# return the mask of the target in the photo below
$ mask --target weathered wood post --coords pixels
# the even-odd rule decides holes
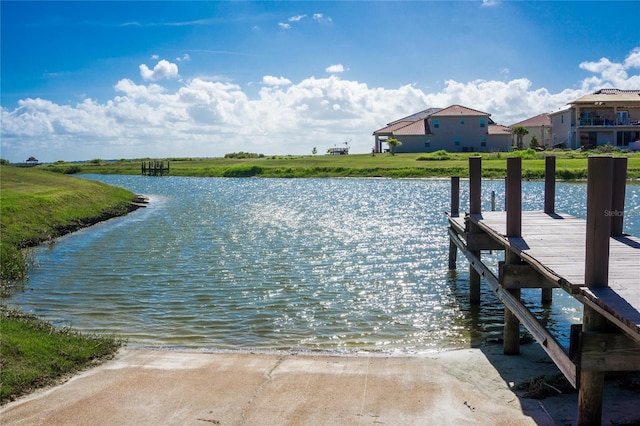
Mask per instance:
[[[609,260],[609,240],[611,233],[611,219],[610,214],[612,203],[613,165],[612,157],[590,156],[588,160],[585,264],[585,285],[591,288],[608,287]],[[581,368],[580,373],[577,421],[579,425],[600,425],[602,416],[602,402],[604,382],[604,372],[598,371],[586,371]],[[606,319],[591,307],[584,305],[582,332],[601,331],[606,328]]]
[[[551,214],[555,213],[555,188],[556,178],[555,174],[556,168],[556,156],[547,156],[545,159],[545,177],[544,200],[544,212],[547,214]],[[541,291],[541,303],[551,303],[553,299],[553,288],[543,288]]]
[[[610,214],[611,218],[611,236],[623,236],[623,230],[625,198],[627,171],[627,157],[615,157],[613,160],[613,180],[612,203]]]
[[[508,238],[520,238],[522,234],[521,232],[522,212],[522,190],[521,186],[522,160],[520,157],[507,158],[507,178],[506,197],[507,201],[506,230]],[[509,309],[505,307],[504,319],[503,342],[503,353],[509,355],[516,355],[520,353],[520,323],[518,319]],[[519,256],[508,248],[505,252],[505,264],[519,264],[520,260]],[[521,289],[512,289],[508,291],[515,297],[519,299],[521,295]]]
[[[481,162],[482,158],[478,156],[469,157],[469,211],[470,215],[481,214],[481,178],[482,166]],[[471,264],[469,267],[470,279],[469,301],[472,305],[480,303],[480,275]],[[475,224],[469,221],[469,233],[479,232]],[[480,259],[481,253],[479,250],[469,251]]]
[[[451,195],[450,193],[451,201],[451,217],[459,217],[459,187],[460,177],[451,177]],[[450,270],[456,269],[457,257],[457,247],[453,241],[454,240],[450,237],[449,251],[448,266]]]
[[[544,201],[544,212],[548,214],[553,214],[555,211],[555,186],[556,156],[547,156],[545,159],[545,178]]]

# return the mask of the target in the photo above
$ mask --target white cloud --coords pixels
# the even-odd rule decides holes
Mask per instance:
[[[223,156],[226,152],[247,151],[268,154],[309,154],[312,147],[336,139],[351,138],[353,152],[370,152],[373,141],[372,132],[399,118],[430,107],[442,107],[459,104],[490,113],[497,123],[509,125],[540,113],[556,110],[577,97],[605,86],[640,88],[639,73],[640,49],[633,49],[621,64],[605,58],[592,62],[582,62],[581,68],[593,74],[573,87],[554,94],[543,88],[536,88],[528,78],[514,78],[506,81],[478,80],[463,82],[448,79],[442,89],[428,93],[411,84],[395,88],[371,87],[362,82],[341,79],[334,75],[323,78],[311,77],[295,82],[281,76],[264,76],[258,92],[250,96],[246,88],[232,82],[203,78],[180,81],[178,89],[170,89],[159,82],[161,76],[176,76],[178,70],[159,62],[143,84],[136,84],[132,79],[124,78],[114,84],[114,96],[105,103],[86,98],[75,104],[58,104],[46,99],[22,99],[14,110],[1,109],[1,155],[11,161],[22,161],[32,155],[41,161],[181,156]]]
[[[291,25],[286,23],[279,22],[278,25],[280,28],[285,29],[290,29],[291,27]]]
[[[331,73],[341,73],[345,71],[344,66],[341,64],[333,64],[335,65],[331,65],[325,69],[326,72]]]
[[[176,78],[178,75],[178,68],[176,64],[169,62],[165,60],[160,60],[151,71],[144,63],[139,66],[141,77],[145,80],[155,81],[163,79]]]
[[[186,62],[190,61],[191,59],[190,55],[185,53],[182,57],[178,57],[177,56],[176,61],[181,62],[183,61]]]
[[[604,57],[595,62],[586,61],[581,63],[579,67],[585,70],[598,75],[589,77],[582,82],[582,89],[587,92],[593,91],[603,87],[614,87],[620,89],[636,89],[640,88],[640,74],[633,75],[629,76],[629,70],[640,68],[640,47],[637,47],[630,52],[622,63],[613,62],[609,59]]]
[[[303,15],[298,15],[290,17],[289,20],[291,22],[296,22],[300,21],[305,18],[306,18],[307,15],[305,14],[301,14]]]
[[[313,19],[318,22],[327,23],[331,23],[332,21],[333,20],[329,17],[325,17],[322,13],[316,13],[313,15]]]
[[[268,76],[263,76],[262,83],[271,86],[281,86],[290,85],[292,82],[289,80],[281,76],[282,77]]]
[[[500,5],[500,0],[482,0],[482,6],[484,7],[488,7],[497,6],[499,3]]]

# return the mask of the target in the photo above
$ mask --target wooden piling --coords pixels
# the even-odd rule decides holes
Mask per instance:
[[[592,288],[608,287],[609,254],[611,227],[611,220],[610,213],[612,204],[613,166],[613,157],[592,156],[588,158],[586,230],[585,275],[585,286]],[[602,401],[604,385],[604,372],[598,371],[587,371],[581,369],[580,374],[577,423],[581,425],[599,425],[602,417]],[[582,332],[603,331],[606,326],[606,319],[599,313],[589,306],[584,305]]]
[[[508,238],[521,238],[522,200],[521,178],[522,164],[522,159],[519,157],[507,158],[507,182],[506,193],[507,201],[506,230]],[[516,315],[505,306],[504,315],[503,346],[503,352],[507,355],[516,355],[520,353],[520,322]],[[517,254],[507,249],[505,255],[505,264],[520,264],[521,260]],[[506,290],[519,300],[521,295],[521,289]]]
[[[470,183],[469,192],[470,196],[469,205],[469,214],[477,214],[481,213],[481,163],[482,157],[475,156],[473,157],[469,157],[469,177]]]
[[[460,193],[459,189],[460,185],[460,178],[456,176],[457,177],[451,177],[451,217],[459,217],[459,209]]]
[[[610,214],[611,210],[613,174],[612,166],[613,164],[612,157],[604,156],[592,156],[588,158],[586,232],[585,284],[589,287],[607,287],[609,262],[609,238],[611,234],[611,219]]]
[[[469,206],[469,214],[481,214],[481,177],[482,167],[481,162],[482,158],[478,156],[469,157]],[[471,264],[469,267],[469,283],[470,287],[469,294],[469,301],[471,305],[476,305],[480,304],[481,285],[481,278],[479,274]],[[470,221],[469,232],[480,232],[474,224]],[[475,250],[471,252],[480,260],[481,254],[480,250]]]
[[[556,168],[556,156],[547,156],[545,159],[545,177],[544,200],[544,213],[551,214],[555,213],[555,188],[556,178],[555,174]],[[541,288],[541,303],[546,304],[551,303],[553,299],[553,289],[549,288]]]
[[[545,178],[544,201],[544,213],[551,214],[555,212],[555,180],[556,160],[556,156],[547,156],[545,160]]]
[[[460,177],[451,177],[451,187],[450,191],[451,205],[451,217],[459,217],[459,187]],[[449,249],[448,268],[452,270],[456,269],[457,265],[457,247],[454,242],[450,236]]]
[[[521,157],[512,157],[507,159],[507,186],[506,188],[507,208],[506,229],[508,237],[521,237],[522,197],[521,181],[522,161]]]
[[[611,218],[611,236],[617,237],[623,235],[624,210],[627,172],[627,157],[615,157],[613,160],[613,180],[612,203],[610,214]]]

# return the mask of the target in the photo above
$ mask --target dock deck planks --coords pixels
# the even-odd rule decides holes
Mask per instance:
[[[506,236],[506,212],[500,211],[469,215],[469,219],[493,239],[516,252],[526,261],[539,270],[556,277],[555,282],[566,291],[573,295],[582,297],[593,302],[620,321],[625,327],[625,331],[640,342],[640,238],[632,236],[614,237],[610,238],[610,252],[608,288],[589,288],[585,286],[585,261],[586,221],[570,215],[557,213],[549,214],[539,211],[522,211],[522,237],[510,238]],[[464,227],[464,216],[449,218],[458,227]]]

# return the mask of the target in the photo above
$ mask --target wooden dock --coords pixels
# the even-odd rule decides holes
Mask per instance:
[[[506,211],[480,212],[481,157],[471,157],[470,162],[470,189],[469,212],[463,215],[459,214],[459,178],[452,178],[451,210],[448,214],[450,243],[449,268],[455,268],[458,249],[470,262],[470,302],[479,303],[481,278],[505,305],[504,354],[519,354],[520,324],[524,325],[579,393],[578,424],[601,424],[604,373],[611,371],[640,371],[640,238],[622,233],[626,173],[626,162],[608,157],[589,158],[587,220],[554,211],[555,183],[555,158],[548,159],[544,210],[521,212],[521,159],[508,158],[506,186]],[[583,304],[583,323],[571,326],[571,343],[569,348],[562,347],[556,339],[519,300],[522,288],[540,288],[543,302],[552,302],[552,288],[562,289]],[[498,277],[482,260],[481,253],[486,250],[504,250],[505,258],[498,266]]]
[[[170,171],[170,164],[168,160],[165,167],[165,161],[152,160],[147,162],[143,161],[141,164],[141,174],[148,176],[161,176],[168,175]]]

